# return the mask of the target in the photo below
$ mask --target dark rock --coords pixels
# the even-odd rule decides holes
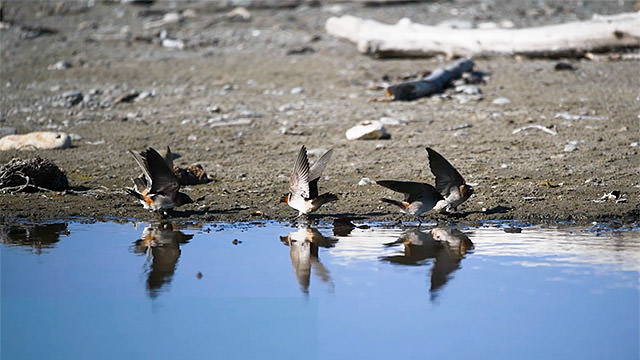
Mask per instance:
[[[559,62],[555,64],[554,69],[554,70],[559,71],[575,71],[576,69],[572,64],[565,62]]]

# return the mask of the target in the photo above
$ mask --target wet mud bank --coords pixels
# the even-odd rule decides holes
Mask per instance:
[[[64,150],[0,151],[0,163],[39,156],[54,161],[67,175],[71,192],[0,193],[0,216],[36,220],[65,219],[158,219],[123,190],[140,171],[127,150],[140,151],[150,146],[160,150],[169,145],[178,156],[175,165],[201,164],[213,180],[207,184],[186,186],[181,189],[198,202],[176,209],[172,219],[228,222],[291,218],[298,213],[279,201],[288,188],[288,178],[300,146],[306,144],[312,161],[329,148],[335,151],[319,183],[320,192],[332,191],[341,199],[320,209],[318,218],[362,217],[368,221],[392,221],[399,216],[395,209],[378,201],[380,197],[401,197],[375,184],[358,185],[364,177],[374,180],[408,180],[434,183],[424,147],[430,146],[447,158],[474,187],[476,193],[451,216],[427,213],[422,218],[440,222],[477,222],[500,219],[517,219],[527,223],[566,222],[585,224],[595,221],[629,224],[640,218],[639,146],[640,84],[637,61],[593,61],[566,59],[574,70],[557,71],[557,60],[500,58],[475,59],[475,70],[488,74],[471,95],[450,88],[442,95],[404,102],[371,102],[384,93],[375,86],[383,81],[447,66],[446,58],[378,60],[360,55],[353,45],[325,34],[324,23],[336,8],[303,6],[291,9],[249,9],[251,18],[243,22],[226,16],[228,9],[182,4],[171,10],[160,3],[148,8],[102,2],[86,9],[72,11],[45,1],[35,13],[17,1],[3,4],[3,15],[12,25],[2,30],[0,128],[10,132],[53,130],[74,134],[73,147]],[[460,10],[458,18],[471,21],[489,16],[523,26],[556,23],[603,13],[630,11],[631,2],[618,7],[600,2],[586,2],[586,6],[562,2],[567,9],[553,12],[526,10],[523,15],[509,3],[489,10],[474,5]],[[370,8],[355,4],[343,4],[340,11],[391,23],[406,15],[418,22],[435,24],[451,16],[455,2]],[[361,121],[385,119],[389,140],[346,140],[345,131]],[[172,11],[182,13],[180,21],[156,28],[148,24]],[[169,39],[186,41],[181,49],[159,39],[164,29]],[[56,30],[34,32],[34,27]]]

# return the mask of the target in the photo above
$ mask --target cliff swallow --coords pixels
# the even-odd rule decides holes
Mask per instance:
[[[311,269],[320,278],[322,282],[326,283],[333,287],[330,273],[319,260],[318,255],[319,246],[327,248],[333,247],[337,239],[323,236],[317,229],[311,227],[303,227],[294,232],[292,232],[287,236],[279,238],[284,244],[290,247],[290,256],[296,277],[302,291],[306,294],[309,288]]]
[[[337,196],[331,193],[325,193],[318,196],[318,181],[332,154],[332,150],[327,151],[311,168],[308,161],[306,147],[303,145],[300,150],[291,175],[289,181],[289,193],[282,198],[282,202],[286,202],[291,207],[299,211],[299,216],[310,213],[316,210],[326,203],[338,200]]]
[[[385,198],[380,198],[381,201],[398,206],[403,213],[412,215],[421,223],[420,215],[432,209],[438,202],[443,200],[443,197],[432,185],[425,183],[406,181],[380,180],[377,184],[397,192],[405,194],[405,197],[403,201]]]
[[[140,153],[129,151],[143,171],[143,177],[133,178],[134,188],[125,188],[128,193],[140,200],[145,209],[166,213],[166,211],[185,204],[193,203],[193,200],[186,194],[179,192],[180,185],[173,171],[165,159],[153,148],[149,147],[148,149]]]
[[[440,154],[431,148],[427,147],[426,149],[428,153],[430,167],[431,171],[435,177],[436,183],[435,189],[443,196],[443,200],[438,202],[434,208],[437,212],[445,210],[448,212],[456,211],[457,206],[467,200],[474,192],[473,188],[470,185],[466,184],[464,179],[456,169]]]

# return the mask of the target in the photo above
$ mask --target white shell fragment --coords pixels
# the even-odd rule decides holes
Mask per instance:
[[[369,120],[367,121],[362,121],[357,125],[347,130],[345,134],[348,140],[365,139],[363,140],[381,139],[385,139],[390,138],[390,134],[386,130],[382,122],[374,120]]]
[[[546,127],[541,125],[535,124],[531,125],[529,125],[521,127],[517,129],[513,130],[512,134],[515,134],[520,132],[523,131],[531,129],[536,129],[541,130],[552,135],[557,135],[557,132],[552,129]]]
[[[374,185],[376,184],[375,180],[373,180],[367,177],[363,177],[358,183],[358,186],[361,186]]]
[[[47,149],[65,149],[71,147],[71,138],[67,133],[59,132],[33,132],[28,134],[16,135],[8,135],[0,139],[0,150],[3,151],[16,149],[19,150]]]

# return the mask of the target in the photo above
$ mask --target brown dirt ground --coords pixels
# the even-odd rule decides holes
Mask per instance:
[[[166,28],[170,36],[185,39],[195,46],[182,50],[167,49],[154,42],[133,40],[134,35],[155,36],[159,29],[145,30],[142,24],[155,17],[143,16],[146,9],[166,11],[170,3],[159,3],[150,8],[104,2],[87,9],[70,4],[3,1],[4,19],[14,25],[0,32],[2,49],[1,67],[0,126],[17,128],[19,133],[50,128],[83,136],[71,149],[52,151],[0,151],[0,165],[15,157],[29,158],[37,155],[51,159],[64,170],[77,193],[0,194],[0,212],[4,217],[38,220],[75,218],[156,218],[121,190],[140,172],[126,150],[168,146],[181,155],[176,164],[201,163],[215,181],[183,189],[194,198],[205,196],[199,203],[183,207],[176,217],[212,221],[291,218],[297,212],[278,201],[287,189],[287,178],[298,150],[303,143],[310,149],[335,149],[333,157],[320,183],[321,191],[334,191],[341,199],[320,210],[318,214],[366,216],[370,220],[396,219],[396,211],[376,199],[395,195],[377,185],[357,186],[360,178],[420,180],[433,183],[424,146],[432,146],[450,160],[475,188],[476,194],[459,208],[465,221],[514,218],[533,223],[546,222],[636,221],[640,213],[639,147],[629,145],[639,140],[640,82],[638,61],[595,62],[571,60],[577,71],[554,71],[555,60],[502,58],[476,59],[476,69],[491,75],[481,87],[484,100],[463,104],[451,97],[433,97],[411,102],[370,102],[382,92],[367,89],[370,81],[379,82],[384,74],[394,77],[406,72],[432,70],[447,63],[446,59],[374,59],[360,55],[352,44],[328,36],[323,29],[330,6],[303,6],[291,9],[249,9],[253,18],[246,22],[228,21],[224,16],[227,9],[212,3],[178,3],[177,11],[195,7],[194,16]],[[549,2],[541,9],[501,1],[490,7],[461,1],[383,7],[343,4],[341,12],[391,22],[405,16],[429,24],[455,17],[477,21],[510,19],[519,27],[586,18],[595,13],[614,13],[631,10],[633,2]],[[391,140],[348,141],[343,133],[357,121],[385,117],[409,120],[407,125],[388,126]],[[102,90],[90,101],[70,107],[56,106],[57,99],[66,91],[79,90],[87,96],[92,88]],[[137,102],[109,105],[115,98],[132,90],[155,92],[155,96]],[[26,40],[19,24],[56,28],[56,34]],[[209,127],[208,118],[251,119],[248,125]],[[556,127],[557,137],[534,129],[512,135],[513,130],[530,123]],[[620,190],[627,202],[593,202],[612,190]],[[556,113],[601,116],[606,120],[566,120],[555,117]],[[308,45],[316,52],[287,56],[288,49]],[[66,70],[48,70],[48,66],[64,59],[73,66]],[[496,97],[509,97],[510,105],[491,104]],[[576,152],[563,151],[569,141],[578,141]],[[425,214],[425,219],[450,220],[441,215]],[[283,135],[284,126],[303,135]],[[302,87],[304,92],[292,95],[291,88]],[[472,126],[458,130],[446,130],[465,124]],[[210,112],[211,106],[219,106],[220,113]],[[128,32],[129,40],[117,39]]]

